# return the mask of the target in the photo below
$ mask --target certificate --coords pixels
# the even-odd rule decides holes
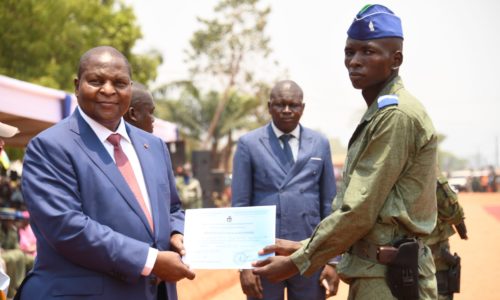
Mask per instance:
[[[258,256],[258,251],[267,246],[275,243],[275,230],[276,206],[257,206],[254,207],[218,208],[190,209],[186,210],[184,237],[184,244],[186,251],[183,261],[193,269],[252,269],[251,262],[265,258],[274,254]]]

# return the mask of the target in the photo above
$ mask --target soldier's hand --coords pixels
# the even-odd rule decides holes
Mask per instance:
[[[252,273],[252,270],[248,269],[249,270],[242,270],[240,273],[240,281],[243,292],[249,297],[251,297],[261,299],[263,298],[263,288],[261,282],[260,277]]]
[[[299,242],[282,239],[276,239],[276,241],[274,245],[270,245],[265,247],[261,250],[259,251],[259,255],[269,254],[270,253],[274,253],[277,255],[289,256],[297,250],[301,248],[302,244]]]
[[[272,256],[274,257],[269,257],[263,260],[258,261],[251,263],[255,267],[253,270],[253,274],[265,277],[272,282],[276,283],[282,281],[291,277],[299,272],[299,270],[288,256]]]
[[[335,267],[326,264],[320,276],[320,281],[321,285],[325,288],[326,294],[326,298],[328,298],[336,295],[338,291],[338,288],[340,279],[336,271]]]
[[[184,278],[187,278],[191,280],[195,278],[195,273],[189,269],[189,267],[182,262],[181,258],[178,253],[171,251],[159,251],[158,255],[152,270],[152,273],[162,280],[169,282],[176,282]]]
[[[185,249],[183,243],[183,235],[179,233],[175,233],[171,236],[170,241],[170,249],[173,251],[177,252],[180,256],[184,256],[186,254]]]

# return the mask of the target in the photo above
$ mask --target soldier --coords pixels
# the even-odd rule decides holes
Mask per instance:
[[[348,299],[437,299],[437,293],[434,265],[430,249],[424,245],[420,238],[431,233],[436,223],[436,189],[435,172],[437,156],[437,136],[432,123],[421,103],[406,90],[397,72],[403,61],[402,45],[403,37],[401,21],[392,11],[382,5],[367,5],[358,13],[349,29],[345,49],[345,65],[354,88],[360,89],[368,108],[350,139],[342,183],[334,203],[339,206],[318,225],[310,238],[295,246],[289,241],[280,241],[264,249],[262,253],[292,254],[288,256],[275,256],[254,263],[254,272],[277,282],[298,273],[309,275],[319,269],[331,258],[345,252],[337,268],[338,275],[350,285]]]
[[[460,257],[455,253],[453,256],[450,251],[449,237],[455,234],[454,226],[459,235],[463,239],[468,239],[467,232],[464,221],[464,214],[463,209],[459,203],[457,195],[450,186],[446,177],[439,172],[437,180],[437,188],[436,192],[438,212],[437,224],[432,233],[428,237],[424,238],[424,242],[429,246],[432,252],[436,269],[436,275],[439,300],[453,300],[453,293],[458,293],[460,290]]]
[[[1,257],[5,263],[7,275],[11,278],[11,283],[8,290],[8,297],[13,297],[21,284],[26,274],[26,266],[24,253],[20,250],[19,243],[19,237],[15,223],[15,209],[11,208],[0,208],[0,249]]]
[[[178,173],[176,177],[176,187],[178,191],[182,204],[183,209],[189,209],[202,208],[203,205],[202,200],[202,190],[200,182],[197,178],[193,177],[191,165],[190,163],[186,163],[181,167],[180,165],[178,168]]]

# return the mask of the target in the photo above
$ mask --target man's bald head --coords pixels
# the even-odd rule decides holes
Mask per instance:
[[[100,55],[108,55],[112,57],[123,59],[127,66],[128,70],[129,76],[132,77],[132,72],[130,64],[127,58],[119,51],[113,47],[109,46],[99,46],[89,50],[82,55],[79,62],[78,69],[77,78],[80,78],[82,73],[85,71],[88,62],[92,57]]]
[[[152,96],[150,92],[148,91],[147,87],[140,83],[135,82],[132,86],[132,97],[130,106],[132,107],[136,107],[142,104],[143,103],[152,103]]]
[[[274,87],[272,89],[270,94],[270,98],[271,102],[275,99],[287,98],[287,99],[291,98],[296,99],[302,101],[303,99],[303,92],[299,85],[295,82],[291,80],[284,80],[277,83],[276,83]]]
[[[132,97],[129,109],[124,116],[125,120],[131,124],[141,129],[151,133],[153,132],[154,114],[155,107],[152,95],[145,86],[139,83],[134,83],[132,87]]]

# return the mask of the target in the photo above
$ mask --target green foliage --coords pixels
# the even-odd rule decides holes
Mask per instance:
[[[212,115],[213,115],[221,96],[218,92],[214,91],[203,93],[190,81],[179,81],[160,87],[154,91],[154,97],[156,100],[156,114],[160,117],[176,123],[180,128],[182,133],[197,145],[201,142],[210,125]],[[264,105],[261,103],[266,100],[257,94],[253,95],[241,94],[234,90],[229,93],[227,105],[214,132],[214,140],[216,141],[235,130],[256,128],[269,120],[268,114],[262,112]]]
[[[267,58],[271,51],[269,44],[270,39],[265,33],[270,7],[258,8],[258,0],[222,0],[214,9],[216,16],[212,19],[197,18],[203,28],[193,33],[190,43],[191,48],[187,51],[188,57],[188,62],[191,66],[191,72],[194,77],[207,75],[218,80],[224,89],[228,86],[237,85],[239,89],[253,83],[255,62]]]
[[[259,62],[264,62],[271,52],[269,45],[270,40],[265,31],[270,8],[268,7],[260,8],[258,0],[221,0],[214,9],[215,18],[209,19],[198,18],[202,28],[194,33],[190,41],[190,48],[186,52],[188,56],[187,62],[190,66],[191,75],[194,82],[201,82],[217,93],[215,110],[210,115],[211,119],[202,146],[206,149],[212,143],[212,154],[215,155],[220,134],[222,114],[227,114],[226,107],[234,90],[238,90],[242,94],[257,95],[262,86],[256,75],[259,68]],[[227,139],[231,140],[230,131]]]
[[[101,45],[109,45],[115,47],[127,56],[134,70],[134,80],[145,83],[156,78],[156,68],[161,62],[161,56],[157,53],[152,53],[141,55],[132,54],[131,50],[136,42],[142,35],[132,8],[119,1],[79,0],[2,0],[0,6],[0,73],[15,78],[59,89],[73,90],[73,80],[75,76],[79,58],[88,49]]]

